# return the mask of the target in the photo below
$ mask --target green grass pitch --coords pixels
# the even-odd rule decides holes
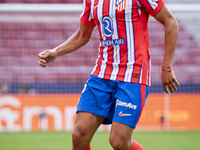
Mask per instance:
[[[71,150],[71,132],[15,132],[17,133],[9,132],[0,132],[0,150]],[[133,133],[133,138],[142,144],[145,150],[200,150],[200,131],[173,132],[140,132],[138,131]],[[94,137],[91,144],[93,150],[112,150],[108,140],[109,136],[109,132],[97,132]]]

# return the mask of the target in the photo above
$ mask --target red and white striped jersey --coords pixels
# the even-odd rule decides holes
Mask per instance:
[[[100,38],[99,53],[97,61],[95,66],[92,72],[92,75],[97,76],[101,78],[120,81],[138,83],[143,84],[150,85],[150,71],[151,69],[149,49],[148,24],[147,26],[149,15],[154,16],[165,4],[163,0],[84,0],[84,8],[80,19],[80,23],[85,25],[92,26],[98,26],[99,34]]]

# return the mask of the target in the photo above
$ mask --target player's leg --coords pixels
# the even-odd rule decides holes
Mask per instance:
[[[109,140],[111,145],[112,146],[114,150],[144,150],[141,144],[134,140],[132,140],[132,136],[133,128],[124,124],[119,123],[117,122],[113,122],[112,126]]]
[[[114,150],[130,150],[132,146],[132,142],[131,138],[132,136],[133,128],[130,127],[121,123],[120,123],[113,121],[110,134],[109,141]]]
[[[114,87],[108,83],[108,80],[104,80],[100,78],[92,76],[91,75],[89,79],[86,83],[81,95],[77,108],[77,114],[76,118],[74,131],[72,135],[73,139],[73,149],[76,150],[82,150],[87,149],[89,145],[93,135],[101,123],[112,123],[112,119],[114,112],[114,107],[112,96],[113,91],[115,90],[109,87]]]
[[[89,150],[90,142],[95,132],[103,121],[105,117],[96,115],[87,112],[83,112],[81,111],[77,113],[76,117],[74,130],[72,134],[73,148],[73,150],[84,150],[88,148],[88,150]]]
[[[142,146],[136,142],[131,139],[133,130],[135,127],[137,123],[142,112],[145,101],[149,92],[149,87],[145,86],[147,85],[133,83],[129,83],[119,82],[118,84],[118,88],[115,95],[116,100],[115,111],[114,115],[113,120],[110,137],[109,140],[112,146],[115,150],[143,150]]]

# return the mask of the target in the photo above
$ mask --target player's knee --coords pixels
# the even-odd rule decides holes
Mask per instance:
[[[79,144],[80,144],[81,141],[82,145],[88,145],[89,141],[90,142],[86,132],[84,132],[86,131],[80,128],[79,129],[75,129],[72,134],[72,140],[74,145]]]
[[[114,150],[122,150],[123,148],[123,144],[122,143],[118,143],[118,142],[113,141],[111,142],[110,143]]]
[[[81,139],[81,134],[77,131],[75,130],[74,132],[73,130],[72,137],[73,144],[78,144]]]
[[[129,142],[122,139],[118,137],[111,137],[110,136],[109,141],[114,150],[118,150],[129,149],[130,145]]]

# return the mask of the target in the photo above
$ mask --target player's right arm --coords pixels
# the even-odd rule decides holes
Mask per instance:
[[[89,26],[81,24],[80,25],[80,26],[74,34],[66,41],[53,49],[49,49],[45,50],[38,54],[38,64],[43,67],[46,67],[46,64],[51,62],[55,60],[58,56],[61,56],[72,52],[78,49],[86,44],[89,40],[91,36],[92,32],[94,28],[93,26]]]

